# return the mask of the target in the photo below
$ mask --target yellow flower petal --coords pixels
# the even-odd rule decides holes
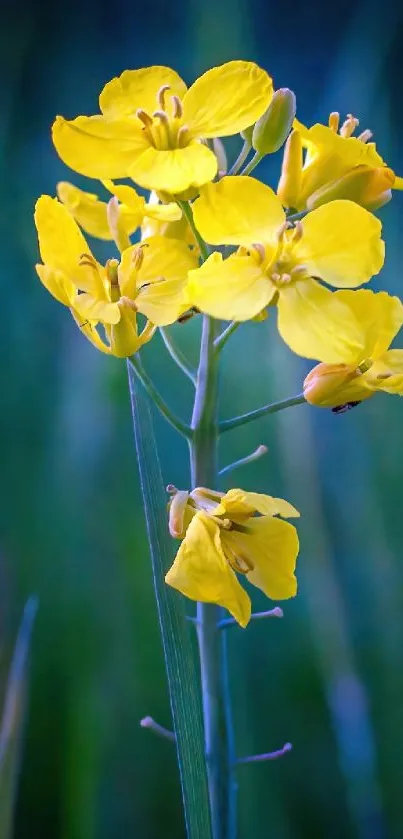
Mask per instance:
[[[270,103],[273,93],[272,80],[264,70],[254,63],[243,61],[233,61],[211,69],[198,78],[185,95],[183,100],[184,122],[188,124],[193,135],[208,138],[233,135],[250,126],[262,115]]]
[[[307,402],[316,406],[329,408],[343,405],[353,402],[359,402],[373,395],[368,387],[365,376],[361,374],[356,366],[343,364],[328,364],[320,363],[313,368],[304,380],[303,387],[304,396]]]
[[[269,515],[271,516],[280,515],[284,517],[299,517],[299,512],[290,504],[285,500],[254,492],[246,492],[240,489],[230,489],[221,500],[218,508],[214,511],[215,515],[226,515],[230,518],[242,516],[249,517],[253,516],[256,511],[263,515]]]
[[[88,320],[83,320],[82,314],[73,307],[72,306],[71,311],[72,316],[83,335],[100,351],[106,354],[110,355],[111,353],[110,347],[102,340],[96,330],[96,323]]]
[[[142,343],[139,337],[137,328],[136,313],[132,308],[124,306],[121,301],[120,306],[120,318],[119,322],[112,326],[109,333],[112,354],[118,357],[123,358],[128,357],[138,351]]]
[[[160,283],[161,279],[186,279],[188,271],[197,265],[197,257],[193,250],[184,242],[157,235],[144,239],[141,245],[143,260],[140,268],[135,271],[133,260],[140,247],[136,244],[122,253],[119,269],[119,284],[122,296],[134,299],[139,288],[147,284]]]
[[[185,538],[180,547],[174,562],[165,579],[168,584],[191,599],[220,605],[227,609],[244,628],[249,621],[251,610],[250,599],[239,583],[228,563],[221,546],[220,530],[216,523],[204,513],[200,512],[192,520],[187,530]]]
[[[42,283],[45,287],[58,302],[70,307],[71,301],[75,294],[75,289],[69,278],[61,271],[53,268],[47,265],[37,264],[35,267],[38,275]]]
[[[217,160],[213,152],[203,144],[196,142],[179,149],[163,150],[150,147],[136,157],[128,168],[128,173],[131,178],[142,187],[146,189],[156,189],[172,194],[177,194],[187,189],[191,186],[200,186],[213,179],[217,171]]]
[[[119,307],[117,303],[112,303],[97,299],[87,293],[81,293],[76,300],[76,308],[84,318],[90,320],[108,324],[116,324],[120,321],[121,315]]]
[[[148,147],[148,142],[140,127],[140,122],[135,118],[130,118],[119,120],[109,120],[101,115],[88,117],[80,116],[71,121],[67,121],[62,117],[57,117],[52,128],[52,138],[56,149],[63,162],[79,173],[94,178],[102,179],[126,177],[129,169],[136,157]]]
[[[219,182],[206,185],[201,191],[201,195],[193,204],[194,219],[197,228],[204,239],[211,244],[243,245],[248,246],[256,242],[261,243],[272,242],[278,230],[285,220],[285,214],[279,199],[270,188],[254,178],[243,176],[223,177]]]
[[[107,240],[112,238],[107,219],[107,204],[99,200],[98,196],[94,194],[86,192],[67,182],[59,182],[57,185],[57,193],[60,200],[85,232],[95,237]]]
[[[372,366],[366,375],[368,386],[375,390],[381,390],[393,394],[403,395],[403,350],[395,349],[384,353],[381,359]]]
[[[245,529],[248,532],[224,531],[222,536],[224,551],[228,546],[235,556],[247,559],[253,564],[253,569],[246,575],[249,581],[264,592],[268,597],[274,600],[288,599],[294,596],[297,590],[297,583],[294,573],[299,547],[299,541],[295,527],[287,522],[268,516],[250,519]]]
[[[270,302],[276,291],[275,287],[263,273],[252,257],[233,255],[223,261],[220,253],[213,253],[199,269],[189,271],[189,283],[188,290],[191,303],[202,311],[218,319],[243,321],[253,318]]]
[[[334,299],[347,306],[354,315],[361,331],[361,356],[359,362],[367,358],[374,361],[381,358],[388,348],[403,324],[403,306],[399,298],[390,295],[385,292],[376,293],[367,289],[344,290],[333,293]],[[348,323],[342,321],[339,328],[345,331],[348,327]]]
[[[157,204],[146,203],[145,208],[145,215],[147,219],[153,219],[165,223],[175,222],[180,220],[182,216],[182,212],[178,205],[172,202],[165,205],[161,203]]]
[[[43,194],[36,203],[34,217],[38,235],[40,254],[43,262],[53,268],[70,276],[76,274],[79,262],[83,253],[90,253],[87,243],[80,231],[78,226],[66,208],[58,200]]]
[[[308,278],[284,286],[280,291],[278,303],[278,328],[281,336],[291,349],[299,355],[329,363],[340,363],[353,364],[358,362],[362,353],[362,332],[353,313],[337,299],[337,295],[319,284],[315,280]]]
[[[182,98],[186,91],[186,85],[174,70],[164,66],[152,66],[133,70],[127,70],[107,83],[100,94],[99,101],[100,108],[104,115],[110,118],[118,119],[130,116],[135,116],[137,109],[142,109],[151,114],[160,107],[157,99],[157,94],[160,88],[166,85],[170,88],[165,95],[167,108],[169,105],[170,97],[174,94]]]
[[[177,279],[163,280],[144,286],[136,299],[136,305],[139,311],[152,321],[156,326],[165,326],[176,322],[181,315],[190,307],[186,289],[187,283],[186,279]]]
[[[357,287],[379,272],[384,262],[384,244],[381,238],[381,222],[368,211],[351,201],[336,200],[311,211],[302,222],[303,234],[300,240],[294,245],[293,253],[298,262],[305,265],[309,274],[321,278],[331,285],[342,288]]]

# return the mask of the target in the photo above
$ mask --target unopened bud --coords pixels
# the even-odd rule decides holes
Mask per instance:
[[[344,364],[332,364],[320,363],[313,368],[304,380],[303,389],[305,400],[313,405],[330,408],[347,403],[353,399],[360,400],[372,394],[359,381],[362,375],[361,370],[355,366]]]
[[[240,132],[240,134],[243,140],[251,145],[252,145],[252,138],[254,129],[254,125],[252,125]]]
[[[303,160],[303,153],[300,133],[294,129],[289,136],[286,142],[283,155],[281,174],[277,190],[278,196],[285,207],[299,209],[299,196],[301,191]]]
[[[353,201],[371,211],[378,209],[388,202],[391,198],[391,190],[395,181],[394,171],[386,167],[373,168],[363,165],[355,167],[341,177],[315,191],[307,200],[307,206],[310,211],[332,200],[345,199]]]
[[[296,111],[296,101],[295,94],[290,90],[285,87],[276,91],[270,104],[266,111],[258,120],[255,125],[253,130],[252,141],[253,148],[262,155],[273,153],[279,150],[286,140],[291,130],[292,124],[294,120]]]

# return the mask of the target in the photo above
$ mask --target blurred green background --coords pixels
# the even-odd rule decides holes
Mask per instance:
[[[72,178],[51,147],[49,128],[55,114],[93,113],[102,84],[126,68],[156,63],[172,65],[189,81],[209,66],[237,57],[259,61],[273,76],[276,85],[295,89],[301,121],[327,120],[328,111],[352,112],[374,131],[381,152],[393,168],[403,174],[401,83],[403,8],[392,0],[336,3],[248,0],[134,3],[127,0],[54,3],[49,0],[17,3],[2,6],[0,39],[2,68],[0,210],[2,305],[0,310],[2,486],[0,560],[0,674],[3,687],[23,606],[28,594],[37,593],[40,603],[33,639],[30,698],[15,826],[16,839],[152,839],[184,836],[178,780],[172,745],[139,728],[140,717],[150,714],[169,727],[169,707],[141,505],[124,362],[100,356],[82,337],[67,314],[41,287],[34,272],[37,250],[32,215],[34,201],[41,192],[54,193],[56,180]],[[257,622],[246,631],[230,630],[231,681],[238,755],[274,749],[291,740],[295,750],[278,762],[239,767],[239,839],[387,839],[402,838],[401,794],[403,783],[403,518],[401,505],[403,405],[397,397],[380,396],[342,416],[300,406],[224,436],[221,453],[223,465],[266,442],[269,456],[237,473],[235,483],[288,498],[302,511],[298,598],[286,604],[284,621]],[[273,318],[262,325],[245,324],[227,346],[223,361],[221,415],[226,417],[299,392],[307,365],[279,343]],[[183,417],[189,415],[191,392],[157,338],[143,356],[165,395]],[[399,195],[382,211],[389,257],[377,286],[401,294],[401,249],[402,200]],[[157,416],[156,423],[165,481],[188,486],[186,448]],[[198,327],[194,322],[175,329],[182,347],[194,356]],[[260,177],[275,185],[279,163],[278,154],[261,166]],[[264,607],[254,594],[254,607]]]

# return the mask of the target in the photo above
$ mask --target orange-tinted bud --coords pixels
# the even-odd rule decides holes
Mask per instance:
[[[311,210],[332,200],[343,199],[351,200],[371,211],[375,210],[387,203],[391,197],[391,190],[394,184],[395,178],[394,172],[387,167],[372,168],[362,165],[354,168],[336,180],[323,186],[314,192],[307,200],[307,207]]]
[[[372,394],[357,381],[361,376],[361,372],[358,368],[344,364],[333,364],[320,363],[313,368],[304,380],[303,391],[306,401],[313,405],[332,408],[354,400],[358,401]]]

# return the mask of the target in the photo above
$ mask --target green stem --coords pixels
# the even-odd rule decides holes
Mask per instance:
[[[191,206],[187,201],[177,201],[178,204],[187,220],[199,247],[203,262],[207,260],[209,253],[207,246],[203,239],[200,235],[198,231],[193,218],[193,214]]]
[[[251,160],[245,167],[241,173],[242,176],[248,175],[253,171],[263,158],[263,155],[256,151],[252,159]]]
[[[200,660],[206,760],[212,822],[214,839],[235,839],[235,784],[232,768],[234,764],[232,724],[226,691],[227,679],[224,640],[218,628],[222,610],[217,605],[197,603],[197,626]],[[193,435],[190,446],[192,487],[202,485],[217,488],[217,448],[218,434],[217,411],[218,359],[214,347],[215,322],[204,315],[197,383],[192,422]]]
[[[242,148],[238,156],[230,170],[229,169],[228,175],[236,175],[239,171],[246,160],[252,147],[249,141],[245,140]]]
[[[196,382],[196,374],[181,351],[176,347],[166,327],[160,327],[160,333],[163,341],[172,359],[183,372],[192,382],[195,386]]]
[[[296,222],[303,219],[307,214],[310,211],[306,210],[303,210],[305,211],[298,212],[287,216],[287,222]]]
[[[269,404],[253,411],[244,414],[228,420],[225,420],[219,423],[219,430],[220,434],[238,427],[260,418],[269,414],[275,413],[289,407],[305,403],[305,399],[303,394],[299,394],[299,395],[274,403]]]
[[[220,352],[223,348],[228,340],[231,336],[242,323],[238,321],[232,321],[215,340],[214,345],[217,352]]]
[[[191,436],[191,429],[176,416],[165,402],[150,378],[144,369],[137,354],[127,360],[141,382],[144,388],[156,405],[161,413],[165,418],[180,434],[189,439]]]

